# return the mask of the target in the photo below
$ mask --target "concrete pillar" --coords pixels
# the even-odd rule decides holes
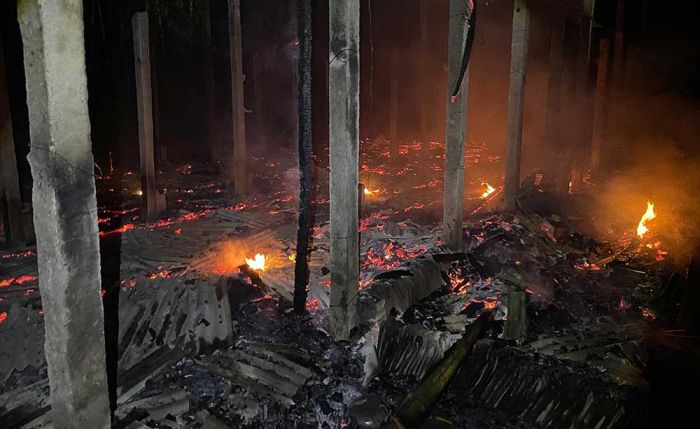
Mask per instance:
[[[462,250],[463,231],[464,181],[464,155],[465,151],[469,77],[469,70],[465,75],[457,97],[451,97],[460,76],[462,61],[468,34],[467,16],[468,12],[468,2],[463,0],[450,0],[449,19],[448,54],[448,87],[446,93],[446,141],[444,188],[443,240],[452,251],[458,252]]]
[[[226,174],[233,178],[234,190],[237,195],[245,195],[247,191],[247,164],[244,96],[244,81],[242,59],[242,40],[240,6],[240,0],[228,0],[230,56],[231,69],[233,140],[233,163],[228,162]]]
[[[401,55],[398,48],[392,48],[390,60],[390,95],[389,118],[389,136],[391,143],[392,153],[398,154],[399,115],[399,85],[400,81],[399,77],[400,73]]]
[[[507,291],[508,306],[508,314],[504,329],[504,337],[508,340],[515,340],[519,345],[527,338],[527,296],[526,291],[518,287],[513,287]]]
[[[7,91],[7,77],[5,71],[5,60],[2,41],[0,37],[0,216],[4,221],[6,243],[11,244],[20,240],[22,236],[21,208],[22,208],[16,157],[14,144],[12,120],[9,99]]]
[[[355,321],[355,304],[359,283],[358,220],[359,149],[360,39],[360,0],[330,0],[329,18],[330,32],[329,57],[329,80],[330,190],[331,268],[331,289],[330,320],[333,337],[346,340]]]
[[[23,41],[31,143],[31,150],[28,157],[33,178],[33,208],[37,242],[39,282],[45,321],[45,349],[51,393],[52,419],[55,428],[110,428],[110,419],[106,367],[103,310],[100,293],[101,283],[94,163],[91,148],[84,46],[83,9],[81,0],[24,0],[18,3],[18,14]]]
[[[158,216],[158,211],[154,154],[154,132],[151,75],[149,24],[147,12],[136,12],[133,17],[133,33],[138,115],[140,168],[142,199],[142,219],[153,222]]]
[[[597,72],[597,79],[595,97],[591,151],[590,167],[593,172],[597,171],[600,166],[601,156],[601,151],[604,134],[606,102],[608,91],[608,79],[607,75],[608,71],[609,55],[609,43],[607,39],[601,39]]]
[[[509,98],[508,136],[506,152],[506,163],[504,197],[504,209],[513,211],[516,207],[516,199],[520,186],[520,175],[522,140],[523,121],[525,90],[525,76],[529,41],[530,17],[527,0],[514,0],[514,6],[511,51],[511,64]]]

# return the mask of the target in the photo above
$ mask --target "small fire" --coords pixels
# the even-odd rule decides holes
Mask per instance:
[[[487,198],[491,195],[497,190],[489,184],[487,183],[482,183],[482,185],[486,187],[486,190],[482,193],[481,198],[483,199]]]
[[[637,234],[639,238],[643,238],[649,231],[649,226],[648,228],[647,223],[656,218],[657,216],[654,209],[654,204],[651,202],[647,202],[647,209],[640,221],[637,227]]]
[[[264,271],[266,264],[266,256],[262,254],[257,253],[253,259],[246,258],[246,263],[252,270],[259,271]]]
[[[364,188],[364,193],[366,196],[370,196],[374,194],[374,191],[369,190],[368,188]]]

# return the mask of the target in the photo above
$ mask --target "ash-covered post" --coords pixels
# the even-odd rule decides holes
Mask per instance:
[[[330,118],[329,122],[330,184],[331,276],[330,322],[333,336],[338,339],[348,339],[355,317],[355,302],[359,286],[358,221],[359,147],[360,43],[360,0],[331,0],[329,13],[330,34],[329,57],[329,104]]]
[[[6,242],[17,242],[21,237],[21,199],[16,157],[14,143],[12,121],[9,98],[7,92],[3,45],[0,36],[0,211],[0,215],[4,220]]]
[[[511,63],[509,101],[508,136],[507,140],[504,197],[504,209],[513,211],[516,207],[516,200],[520,186],[520,177],[523,119],[525,92],[526,65],[528,52],[530,24],[530,14],[526,0],[515,0],[514,5],[511,50]]]
[[[240,5],[240,0],[228,0],[229,35],[232,100],[233,146],[233,166],[228,161],[225,165],[227,169],[226,173],[233,178],[234,192],[238,195],[247,195],[247,159],[244,97],[244,85],[242,47],[242,39]]]
[[[466,135],[466,121],[468,98],[468,68],[462,76],[463,61],[468,40],[469,27],[467,18],[469,15],[468,2],[464,0],[450,0],[449,17],[448,62],[448,89],[446,107],[446,142],[444,189],[443,240],[452,251],[458,252],[462,250],[462,232],[464,197],[464,158]],[[456,95],[453,90],[460,87]]]
[[[33,178],[33,207],[37,241],[39,281],[45,324],[45,351],[50,385],[53,426],[57,428],[110,428],[110,416],[106,368],[103,310],[100,293],[101,285],[96,193],[89,118],[82,0],[25,0],[18,3],[18,13],[23,43],[31,143],[31,150],[28,157]]]
[[[158,212],[154,150],[154,134],[152,85],[149,28],[149,21],[147,12],[136,12],[132,19],[135,63],[139,140],[140,169],[142,200],[142,217],[151,222],[157,218]]]

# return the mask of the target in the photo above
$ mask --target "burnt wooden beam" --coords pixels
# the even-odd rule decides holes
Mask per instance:
[[[295,267],[294,300],[294,308],[297,313],[303,313],[305,309],[309,279],[309,262],[311,229],[313,224],[312,211],[312,142],[313,136],[312,119],[312,0],[299,0],[298,7],[299,56],[298,121],[298,138],[300,181],[300,204],[297,237]]]

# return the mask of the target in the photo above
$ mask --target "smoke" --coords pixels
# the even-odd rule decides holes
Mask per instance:
[[[700,105],[695,101],[668,93],[646,94],[638,92],[622,99],[611,114],[608,148],[611,152],[608,164],[609,176],[596,195],[598,209],[612,227],[623,225],[635,226],[646,207],[646,201],[655,202],[657,217],[651,230],[665,246],[682,255],[691,250],[693,245],[700,237],[700,205],[698,199],[700,188],[700,155],[697,150],[697,143],[700,138],[700,125],[697,120],[700,114]]]

